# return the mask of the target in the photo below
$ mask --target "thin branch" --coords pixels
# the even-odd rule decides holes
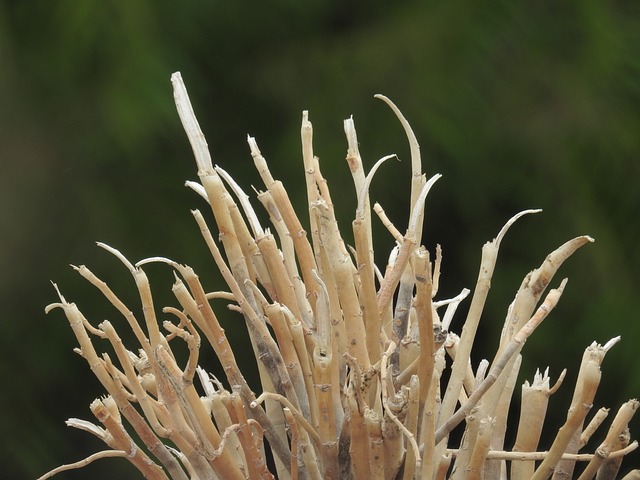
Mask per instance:
[[[79,461],[69,464],[62,465],[54,469],[39,477],[37,480],[45,480],[65,471],[82,468],[88,465],[94,461],[102,458],[123,457],[127,457],[127,452],[120,450],[106,450],[97,452]]]

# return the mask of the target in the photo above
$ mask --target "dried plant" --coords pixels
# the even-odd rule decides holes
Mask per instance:
[[[353,226],[354,247],[346,245],[338,228],[330,192],[313,152],[311,123],[304,111],[301,132],[310,232],[305,231],[282,183],[274,179],[253,137],[248,138],[250,152],[266,188],[256,196],[268,213],[275,234],[261,225],[247,195],[223,169],[214,166],[179,73],[172,75],[176,105],[196,158],[200,183],[187,183],[209,203],[218,229],[218,243],[199,210],[191,212],[230,291],[208,293],[192,268],[159,256],[132,263],[116,249],[99,244],[121,261],[132,274],[142,303],[141,315],[125,305],[111,289],[85,266],[73,267],[119,311],[138,342],[137,353],[125,345],[110,320],[95,326],[58,291],[60,300],[45,309],[62,308],[79,343],[78,350],[108,393],[89,406],[100,424],[70,418],[68,425],[93,433],[108,445],[110,449],[44,474],[40,480],[104,457],[125,457],[148,479],[346,479],[521,479],[572,478],[576,462],[587,462],[579,478],[616,478],[623,456],[636,448],[627,426],[639,403],[632,399],[620,407],[603,442],[591,454],[579,453],[609,412],[601,408],[584,427],[599,383],[601,361],[619,338],[586,347],[566,420],[547,451],[537,451],[550,397],[562,383],[564,371],[552,387],[548,371],[523,384],[516,442],[510,452],[504,446],[508,410],[513,396],[525,341],[551,312],[563,293],[567,279],[542,296],[561,264],[579,248],[593,240],[587,235],[571,239],[549,254],[540,266],[525,277],[508,311],[495,357],[474,367],[469,359],[501,244],[510,226],[522,216],[539,210],[524,210],[509,220],[495,238],[483,246],[479,277],[459,337],[449,327],[457,306],[471,293],[466,289],[453,299],[436,299],[442,258],[439,246],[433,256],[420,244],[426,196],[440,175],[426,179],[422,172],[418,142],[405,118],[391,101],[379,95],[400,120],[410,143],[412,172],[407,231],[401,234],[377,203],[370,209],[368,192],[374,173],[389,156],[381,159],[365,174],[352,118],[343,122],[348,144],[347,159],[358,199]],[[234,351],[211,304],[215,298],[230,302],[229,308],[244,316],[263,391],[257,396],[238,367],[237,357],[245,352]],[[161,310],[175,320],[159,323],[144,265],[161,261],[174,270],[173,290],[179,307],[166,307]],[[383,271],[375,267],[372,231],[372,209],[397,242]],[[211,345],[227,379],[215,379],[198,366],[201,337]],[[113,353],[97,353],[94,338],[108,340]],[[450,433],[459,426],[465,432],[460,446],[451,445]],[[189,358],[182,364],[175,353],[186,345]],[[639,478],[637,469],[624,478]]]

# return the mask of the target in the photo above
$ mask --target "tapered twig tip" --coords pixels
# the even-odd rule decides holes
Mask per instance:
[[[616,344],[621,340],[621,336],[617,336],[611,339],[602,347],[604,351],[608,351],[609,350]]]

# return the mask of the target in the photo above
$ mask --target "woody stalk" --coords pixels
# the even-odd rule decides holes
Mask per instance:
[[[466,288],[452,299],[437,296],[443,251],[429,252],[421,243],[428,196],[441,175],[424,175],[417,137],[398,108],[387,97],[376,95],[391,109],[406,131],[411,153],[410,208],[405,219],[390,219],[379,204],[371,205],[369,195],[377,171],[393,154],[382,158],[366,173],[360,154],[354,120],[344,120],[348,167],[352,176],[357,205],[352,226],[354,245],[347,245],[336,220],[334,201],[313,148],[313,128],[307,111],[302,114],[301,141],[307,204],[302,218],[292,204],[282,182],[274,178],[254,138],[248,137],[249,151],[265,187],[256,195],[271,224],[264,226],[249,197],[229,174],[214,164],[179,72],[171,76],[177,109],[195,156],[199,181],[186,184],[202,197],[210,212],[191,212],[227,289],[209,292],[193,268],[160,256],[132,262],[115,248],[98,243],[129,271],[141,302],[138,307],[129,306],[85,265],[72,268],[99,290],[121,317],[99,323],[89,319],[56,288],[59,299],[45,310],[62,309],[78,342],[77,352],[86,361],[106,392],[89,406],[97,422],[70,418],[67,424],[95,435],[109,448],[44,474],[39,480],[110,457],[123,457],[145,478],[157,480],[324,479],[409,480],[414,479],[510,479],[616,478],[624,456],[638,447],[627,427],[639,404],[633,399],[622,405],[605,434],[598,433],[608,410],[591,411],[605,355],[621,338],[586,347],[567,417],[552,443],[539,446],[551,395],[561,386],[565,372],[552,384],[548,370],[523,384],[520,399],[515,398],[525,342],[554,310],[568,284],[566,278],[545,293],[563,262],[594,239],[584,235],[570,240],[549,254],[540,266],[526,275],[509,309],[494,360],[471,363],[471,354],[503,240],[516,220],[540,210],[524,210],[509,219],[493,240],[483,246],[479,273],[465,321],[453,320],[458,306],[472,293]],[[260,392],[255,392],[238,365],[239,350],[228,342],[224,328],[232,315],[244,319],[260,381]],[[161,307],[155,301],[144,268],[150,263],[162,263],[173,278],[174,305]],[[396,243],[383,267],[374,265],[373,221],[380,220]],[[199,366],[202,341],[211,345],[223,373],[218,379]],[[521,419],[508,421],[509,405],[521,401]],[[516,426],[516,444],[505,446],[505,433]],[[121,330],[130,329],[136,342],[122,340]],[[454,444],[452,431],[464,431],[461,444]],[[623,478],[639,478],[637,469]],[[220,313],[224,302],[232,313]],[[404,233],[394,225],[407,224]]]

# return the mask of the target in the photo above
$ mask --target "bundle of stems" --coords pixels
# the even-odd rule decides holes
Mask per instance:
[[[419,145],[411,128],[394,103],[379,94],[401,122],[410,143],[412,175],[406,233],[401,233],[379,204],[370,207],[369,188],[377,170],[391,155],[381,159],[365,173],[352,118],[344,121],[348,162],[358,200],[352,227],[354,246],[346,245],[337,224],[332,197],[312,148],[312,125],[303,111],[301,133],[309,230],[305,230],[282,183],[274,178],[254,139],[248,137],[249,150],[266,189],[256,194],[272,225],[266,229],[240,186],[220,167],[214,166],[179,73],[171,76],[178,112],[195,154],[200,182],[186,182],[209,203],[217,228],[217,241],[200,210],[191,212],[229,291],[208,293],[193,268],[159,256],[132,263],[115,248],[99,244],[122,262],[132,275],[143,307],[136,313],[84,265],[73,268],[98,289],[123,317],[120,322],[133,331],[137,347],[126,346],[110,320],[95,325],[58,291],[59,300],[45,309],[62,308],[79,343],[77,350],[108,393],[89,406],[98,423],[70,418],[67,425],[88,431],[106,443],[109,449],[44,474],[42,480],[68,469],[81,467],[96,459],[115,456],[127,459],[148,479],[364,479],[566,479],[581,471],[579,479],[616,478],[623,456],[639,445],[631,441],[627,425],[640,404],[632,399],[620,407],[604,439],[593,454],[579,453],[608,414],[601,408],[585,426],[600,379],[600,364],[619,336],[601,345],[594,343],[585,349],[567,418],[547,451],[538,451],[549,398],[561,385],[565,371],[552,387],[548,370],[523,385],[516,441],[510,451],[504,448],[508,411],[514,395],[524,343],[557,304],[567,284],[566,278],[543,296],[560,265],[580,247],[593,241],[588,235],[571,239],[549,254],[540,266],[526,275],[508,311],[494,360],[472,365],[471,353],[502,241],[510,226],[521,217],[540,210],[526,210],[509,219],[494,239],[483,246],[479,273],[465,321],[458,336],[449,329],[457,307],[471,292],[465,289],[451,299],[437,299],[442,256],[439,246],[433,255],[421,245],[426,196],[440,175],[428,178],[422,173]],[[231,346],[211,303],[223,300],[244,318],[263,393],[255,394],[237,363],[241,352]],[[173,270],[176,305],[161,309],[167,318],[161,326],[144,265],[159,261]],[[372,210],[396,242],[385,267],[379,270],[374,263]],[[198,366],[201,341],[209,342],[227,378],[217,379]],[[108,341],[111,353],[97,353],[98,338]],[[464,431],[460,445],[449,440],[453,430]],[[637,469],[624,478],[639,478]]]

